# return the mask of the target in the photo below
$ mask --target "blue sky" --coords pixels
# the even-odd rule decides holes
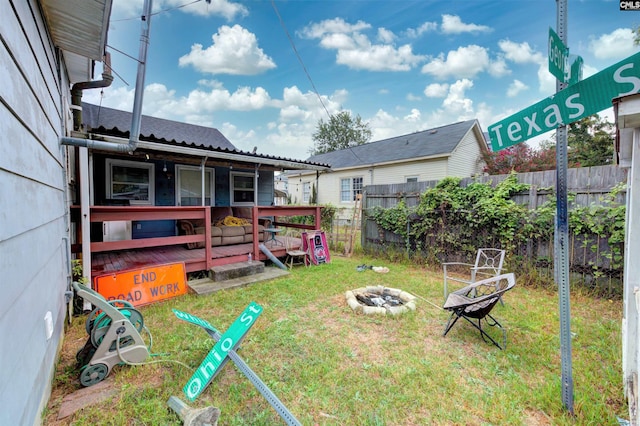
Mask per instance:
[[[295,159],[306,159],[313,146],[312,136],[320,119],[343,110],[362,117],[370,126],[374,141],[474,118],[478,119],[484,132],[494,123],[555,93],[555,79],[548,71],[548,27],[556,28],[556,2],[552,0],[452,0],[448,1],[292,0],[284,1],[154,0],[154,13],[151,19],[143,114],[217,128],[239,149]],[[639,51],[633,44],[632,29],[640,26],[640,12],[619,11],[619,1],[568,0],[568,45],[572,54],[584,58],[583,78],[587,77]],[[114,0],[108,39],[116,79],[109,89],[84,91],[83,101],[128,111],[132,110],[141,25],[142,0]],[[613,120],[609,109],[602,114]]]

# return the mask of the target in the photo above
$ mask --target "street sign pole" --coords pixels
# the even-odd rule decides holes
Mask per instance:
[[[554,274],[559,296],[561,360],[561,375],[562,399],[565,409],[574,415],[573,403],[574,399],[573,392],[572,366],[571,355],[570,300],[570,293],[568,251],[568,210],[567,187],[567,170],[568,166],[567,151],[568,138],[566,124],[557,128],[556,135],[556,198],[557,210],[554,243]],[[556,0],[557,6],[557,33],[562,42],[567,46],[567,0]],[[556,79],[556,93],[560,92],[568,86],[563,80]]]

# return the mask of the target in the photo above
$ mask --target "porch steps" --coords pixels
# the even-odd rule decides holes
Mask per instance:
[[[213,293],[217,291],[241,287],[254,283],[268,280],[288,275],[288,271],[275,267],[269,267],[265,268],[263,262],[255,261],[250,262],[241,262],[234,264],[213,267],[210,271],[209,278],[188,281],[188,285],[192,291],[199,295],[203,295]]]

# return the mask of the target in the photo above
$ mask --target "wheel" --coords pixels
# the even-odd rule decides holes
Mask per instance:
[[[80,381],[82,385],[86,387],[91,386],[98,383],[104,379],[107,375],[109,371],[107,366],[104,364],[97,364],[93,365],[88,365],[82,369],[80,377]]]

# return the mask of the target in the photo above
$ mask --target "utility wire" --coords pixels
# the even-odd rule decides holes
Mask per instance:
[[[152,16],[162,13],[178,9],[183,8],[188,6],[199,2],[203,0],[194,0],[194,1],[177,6],[165,9],[160,10],[154,13],[149,14]],[[120,22],[127,21],[136,20],[140,18],[139,16],[135,16],[137,17],[119,19],[117,20],[111,20],[111,22]],[[212,0],[204,0],[208,3]]]
[[[292,48],[306,75],[313,89],[328,117],[331,117],[331,115],[327,109],[320,95],[317,90],[313,81],[302,59],[297,50],[293,40],[275,4],[275,0],[271,0],[271,4],[290,43]]]

